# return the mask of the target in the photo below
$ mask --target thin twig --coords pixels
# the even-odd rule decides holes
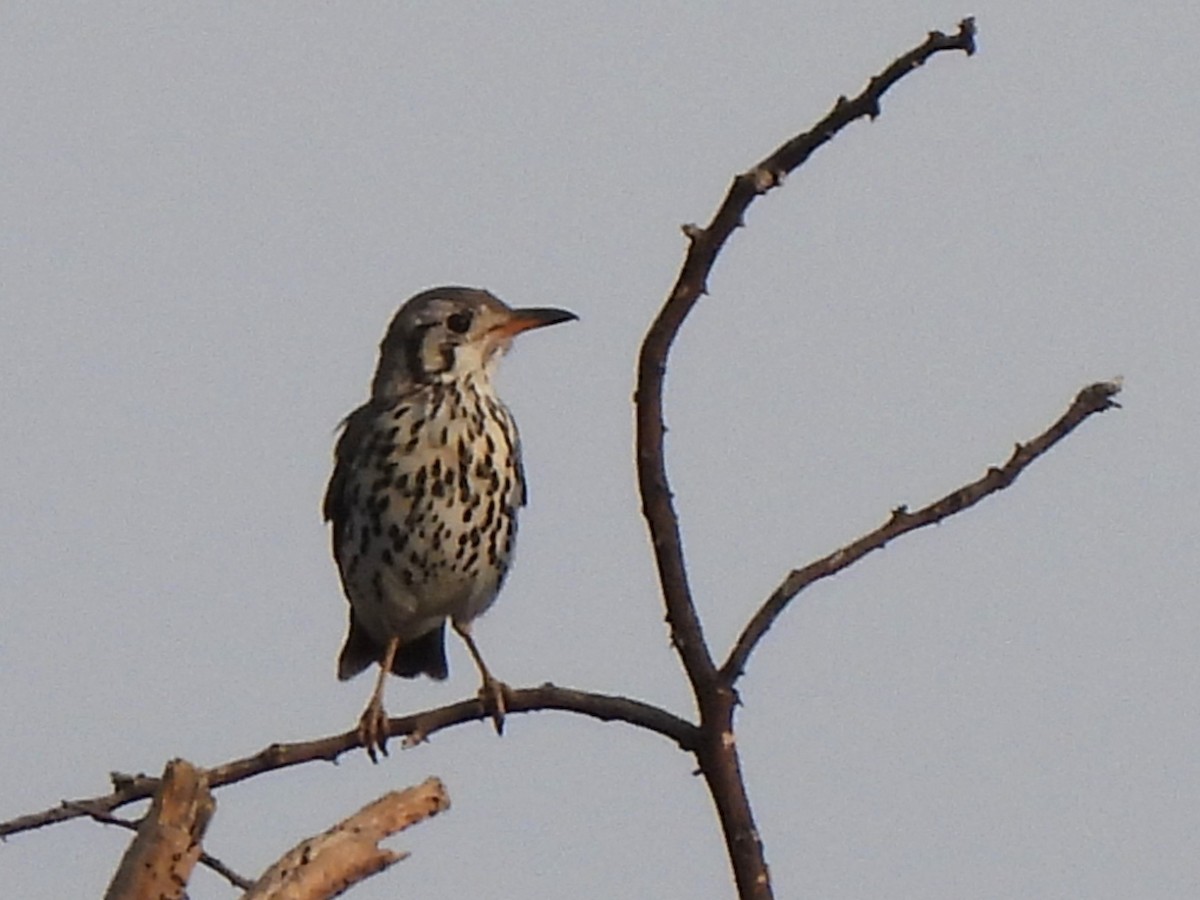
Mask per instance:
[[[952,492],[916,511],[910,511],[904,506],[897,508],[883,525],[853,542],[830,554],[790,573],[761,606],[740,634],[721,669],[721,674],[726,683],[733,685],[743,672],[752,652],[779,616],[798,593],[813,583],[836,574],[874,550],[884,547],[889,541],[922,527],[937,523],[976,504],[988,496],[1010,486],[1023,471],[1091,416],[1119,406],[1113,398],[1121,389],[1120,380],[1091,384],[1080,391],[1067,411],[1043,433],[1024,444],[1018,444],[1008,460],[1002,466],[989,468],[983,477]]]
[[[661,708],[634,699],[569,689],[547,684],[537,687],[507,690],[505,697],[509,714],[556,710],[575,713],[604,721],[620,721],[663,735],[687,752],[694,752],[698,741],[695,725]],[[215,789],[270,771],[320,760],[335,761],[341,755],[362,746],[357,729],[344,733],[308,741],[273,744],[251,756],[221,764],[205,771],[211,788]],[[160,780],[157,776],[112,774],[114,790],[107,795],[65,802],[58,806],[0,823],[0,838],[84,816],[98,816],[154,795]],[[421,740],[450,727],[476,721],[490,721],[490,715],[479,700],[473,699],[389,720],[389,736]]]

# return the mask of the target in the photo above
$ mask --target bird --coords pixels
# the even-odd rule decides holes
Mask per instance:
[[[498,734],[503,732],[506,687],[492,676],[473,638],[471,624],[495,602],[513,560],[518,511],[528,501],[517,426],[492,385],[498,361],[519,333],[577,319],[573,312],[551,307],[512,308],[484,289],[447,285],[420,292],[399,306],[382,340],[368,400],[344,418],[334,452],[334,466],[323,501],[323,518],[330,524],[332,549],[349,609],[349,628],[336,665],[338,680],[348,680],[376,663],[380,666],[374,690],[358,722],[358,736],[373,763],[387,753],[387,718],[383,703],[386,676],[446,678],[449,672],[445,646],[447,621],[464,642],[482,678],[479,697]]]

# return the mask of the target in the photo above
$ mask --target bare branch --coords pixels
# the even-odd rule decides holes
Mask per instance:
[[[974,51],[974,20],[963,19],[955,36],[932,31],[924,42],[886,67],[853,101],[842,97],[814,128],[791,139],[751,169],[736,177],[707,228],[691,224],[682,227],[689,246],[675,284],[644,338],[639,358],[636,391],[636,460],[643,515],[647,523],[673,645],[680,658],[694,694],[701,721],[701,740],[697,755],[718,813],[741,899],[767,900],[772,894],[766,863],[741,774],[732,722],[736,700],[731,683],[717,671],[691,594],[682,547],[679,523],[665,466],[663,396],[668,355],[681,326],[707,288],[708,276],[719,253],[734,230],[744,224],[746,211],[755,198],[782,183],[784,176],[799,166],[818,148],[856,118],[878,116],[882,96],[897,81],[939,52],[949,50]]]
[[[182,900],[191,873],[201,853],[201,841],[215,808],[205,774],[184,760],[176,759],[167,764],[150,808],[125,854],[106,892],[106,900]]]
[[[1067,411],[1043,433],[1025,444],[1018,444],[1010,457],[1002,466],[989,468],[983,477],[950,493],[914,513],[903,506],[896,509],[886,523],[855,541],[826,556],[790,573],[762,605],[741,633],[721,669],[722,676],[730,686],[741,676],[752,651],[793,598],[802,590],[818,580],[832,576],[895,538],[922,527],[939,522],[978,503],[986,497],[1011,485],[1028,466],[1062,440],[1090,416],[1118,406],[1114,399],[1121,387],[1119,380],[1091,384],[1080,391]]]
[[[658,707],[634,699],[562,688],[548,683],[538,687],[508,690],[505,697],[509,714],[555,710],[575,713],[608,722],[619,721],[660,734],[688,752],[694,752],[698,743],[697,726]],[[270,771],[320,760],[335,761],[341,754],[362,746],[356,729],[341,734],[292,744],[272,744],[255,755],[224,763],[206,771],[209,787],[216,788]],[[58,806],[0,823],[0,838],[83,816],[96,817],[155,794],[161,779],[143,774],[133,776],[113,773],[114,790],[107,795],[65,802]],[[409,742],[418,742],[443,729],[475,721],[490,721],[490,717],[477,698],[389,720],[388,736],[409,738]]]
[[[842,97],[815,127],[789,140],[747,172],[737,176],[708,227],[684,226],[690,244],[677,280],[645,338],[639,358],[636,403],[638,481],[643,513],[648,525],[673,643],[695,690],[713,685],[717,674],[690,594],[679,529],[664,461],[663,388],[669,351],[681,326],[702,294],[706,293],[708,277],[718,254],[734,230],[744,223],[746,210],[757,196],[781,184],[784,176],[802,164],[816,149],[857,118],[878,116],[882,95],[903,76],[919,67],[934,54],[948,49],[974,53],[974,22],[968,18],[961,21],[957,35],[948,36],[932,31],[923,43],[896,60],[877,76],[852,101]]]
[[[322,900],[340,895],[352,886],[404,859],[409,854],[379,847],[380,841],[414,824],[448,809],[451,803],[442,783],[438,778],[431,778],[417,786],[386,794],[320,835],[304,840],[274,863],[244,896],[244,900]]]

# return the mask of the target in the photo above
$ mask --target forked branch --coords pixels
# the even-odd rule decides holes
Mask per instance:
[[[684,225],[690,244],[674,286],[647,333],[640,352],[635,396],[637,462],[639,489],[659,575],[672,640],[697,695],[698,706],[704,714],[701,695],[713,687],[718,676],[690,593],[679,528],[664,461],[663,390],[669,351],[681,327],[701,295],[706,293],[707,280],[717,256],[735,229],[744,224],[744,215],[755,198],[781,184],[785,175],[796,169],[819,147],[856,119],[879,116],[881,98],[896,82],[919,67],[937,52],[956,50],[974,54],[974,19],[966,18],[953,36],[932,31],[922,44],[900,57],[871,80],[853,100],[841,96],[827,115],[811,129],[788,140],[765,159],[735,179],[708,226]]]
[[[964,18],[954,36],[932,31],[923,43],[893,62],[850,101],[843,96],[814,128],[791,139],[748,171],[736,177],[708,226],[686,225],[683,229],[690,243],[675,283],[645,337],[639,357],[636,391],[636,460],[639,490],[656,565],[672,643],[686,671],[700,716],[700,742],[696,755],[718,813],[740,899],[766,900],[773,895],[762,846],[745,789],[732,727],[736,696],[715,665],[689,587],[678,519],[665,466],[663,394],[669,352],[681,326],[703,293],[716,258],[756,197],[780,185],[785,175],[797,168],[818,148],[855,119],[879,115],[881,98],[891,86],[942,50],[974,51],[974,22]]]

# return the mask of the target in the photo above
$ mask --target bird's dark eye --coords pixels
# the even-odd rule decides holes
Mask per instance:
[[[459,312],[450,315],[446,320],[447,327],[452,331],[459,334],[463,334],[467,332],[471,325],[472,318],[470,313],[464,312]]]

